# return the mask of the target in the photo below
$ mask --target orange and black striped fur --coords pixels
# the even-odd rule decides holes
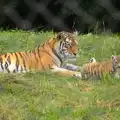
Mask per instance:
[[[71,59],[76,59],[76,56],[78,52],[78,44],[73,33],[62,31],[63,32],[59,32],[56,37],[49,40],[42,45],[36,48],[32,51],[22,52],[18,52],[2,54],[0,56],[0,72],[6,72],[10,73],[15,72],[21,73],[19,72],[27,72],[33,70],[47,70],[49,69],[53,71],[62,75],[75,76],[79,76],[81,75],[80,72],[76,72],[62,68],[61,65],[62,65],[64,61]]]
[[[119,67],[115,67],[114,60],[115,62],[115,57],[118,62],[119,63],[120,63],[120,56],[116,56],[112,55],[111,60],[101,61],[103,62],[96,62],[96,61],[89,63],[85,64],[81,67],[81,71],[80,69],[82,75],[82,79],[87,79],[85,80],[94,79],[99,79],[106,73],[115,75],[115,78],[117,73],[117,77],[120,72],[119,70],[118,72],[118,68]],[[117,66],[119,64],[116,65]]]

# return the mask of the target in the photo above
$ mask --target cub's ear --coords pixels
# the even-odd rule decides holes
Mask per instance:
[[[113,61],[116,60],[116,56],[114,55],[112,55],[111,58]]]
[[[96,62],[96,60],[93,56],[92,58],[90,58],[89,62],[92,63]]]

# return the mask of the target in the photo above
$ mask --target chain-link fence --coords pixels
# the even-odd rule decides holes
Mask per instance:
[[[94,31],[98,30],[103,31],[109,30],[113,32],[119,32],[120,30],[119,23],[120,25],[120,4],[119,0],[39,0],[41,1],[33,0],[6,0],[6,2],[4,1],[0,1],[1,6],[0,15],[0,25],[3,26],[7,25],[8,27],[15,28],[21,28],[27,30],[27,29],[32,30],[47,28],[59,30],[65,30],[70,31],[75,29],[81,32],[87,32]]]

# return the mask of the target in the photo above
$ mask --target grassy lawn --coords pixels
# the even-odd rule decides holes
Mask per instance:
[[[48,72],[35,72],[35,73],[32,72],[24,74],[8,74],[0,73],[0,120],[120,120],[120,79],[114,79],[104,78],[103,80],[89,81],[81,81],[80,79],[71,77],[63,77],[57,76]],[[89,61],[89,58],[94,56],[98,61],[104,60],[110,58],[112,54],[120,54],[120,39],[119,35],[106,34],[100,35],[96,35],[88,34],[86,35],[81,35],[77,37],[79,42],[79,46],[81,50],[79,52],[79,56],[77,60],[77,64],[81,65]],[[12,52],[19,51],[30,50],[37,46],[37,45],[42,43],[55,35],[51,32],[42,33],[36,33],[20,31],[15,31],[6,31],[0,32],[0,53]]]

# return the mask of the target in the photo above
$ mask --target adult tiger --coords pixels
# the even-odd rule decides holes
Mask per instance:
[[[84,64],[81,68],[81,70],[80,70],[82,75],[82,79],[88,79],[86,80],[93,79],[101,79],[105,73],[113,75],[115,77],[120,77],[120,56],[116,56],[112,55],[111,60],[102,61],[100,62],[96,62],[95,58],[93,59],[91,63]]]
[[[33,51],[21,52],[8,53],[0,55],[0,72],[16,72],[20,73],[21,72],[25,72],[33,70],[45,70],[50,69],[54,72],[58,73],[62,75],[73,76],[80,76],[81,78],[81,73],[72,71],[62,68],[61,67],[61,66],[65,60],[74,59],[75,59],[78,52],[78,44],[75,38],[75,35],[71,33],[63,31],[61,32],[59,32],[56,37],[49,40],[42,45],[37,47]]]

